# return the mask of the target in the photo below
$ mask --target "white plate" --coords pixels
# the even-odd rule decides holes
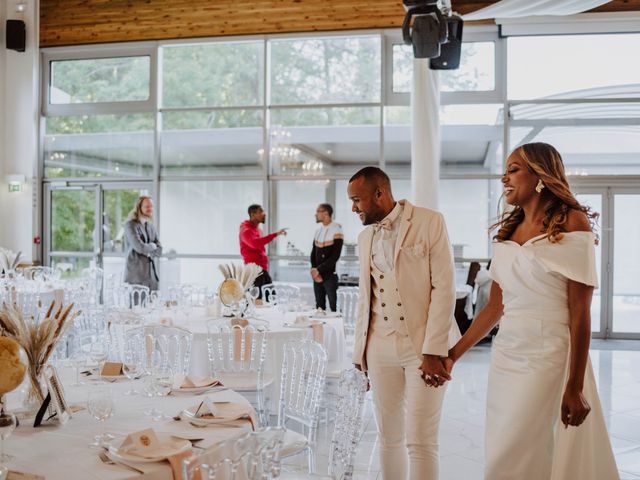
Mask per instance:
[[[157,433],[157,436],[160,442],[164,446],[169,445],[176,448],[172,449],[170,454],[166,455],[160,455],[156,457],[148,458],[119,451],[120,446],[126,437],[124,436],[116,438],[109,443],[109,453],[116,459],[128,462],[145,463],[151,463],[165,460],[168,455],[176,455],[190,449],[192,445],[188,440],[181,439],[174,437],[169,434]]]
[[[227,390],[228,388],[221,385],[211,386],[196,387],[182,388],[172,389],[171,392],[173,394],[196,395],[198,395],[209,391],[213,393],[220,391]]]

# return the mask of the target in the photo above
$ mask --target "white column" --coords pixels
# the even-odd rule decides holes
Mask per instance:
[[[0,58],[0,246],[16,251],[22,251],[24,261],[33,260],[33,246],[32,239],[36,232],[33,201],[35,179],[38,165],[39,79],[39,13],[37,0],[9,0],[1,2],[0,15],[3,27],[7,19],[23,20],[26,25],[26,52],[18,52],[6,49],[3,29]],[[25,175],[26,181],[20,193],[9,193],[6,176],[11,174]],[[16,8],[18,4],[25,4],[25,12],[18,12]]]
[[[439,119],[440,103],[440,84],[438,71],[429,70],[429,59],[414,59],[413,72],[413,85],[411,97],[412,124],[411,147],[411,177],[412,197],[415,205],[434,209],[438,209],[438,196],[440,153],[440,123]]]

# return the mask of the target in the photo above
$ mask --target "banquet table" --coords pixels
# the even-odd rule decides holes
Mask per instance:
[[[90,416],[86,408],[74,414],[65,425],[51,424],[33,428],[33,419],[21,419],[19,426],[5,442],[5,452],[15,457],[6,465],[12,470],[40,475],[49,480],[92,479],[107,480],[139,479],[148,480],[173,480],[173,473],[168,461],[132,464],[145,472],[141,474],[120,465],[107,465],[100,460],[98,453],[103,450],[88,447],[94,436],[101,433],[102,425]],[[147,397],[139,395],[125,396],[124,391],[131,387],[128,380],[108,384],[114,399],[114,414],[106,423],[106,431],[115,435],[125,435],[151,427],[158,433],[167,433],[185,438],[203,438],[194,445],[203,449],[223,440],[236,438],[252,428],[249,420],[237,420],[228,424],[197,428],[184,421],[176,421],[171,418],[182,410],[199,404],[205,395],[171,395],[163,397]],[[70,377],[71,371],[64,371],[63,382],[69,405],[85,405],[90,388],[96,388],[96,381],[87,381],[88,385],[73,387],[64,381]],[[243,404],[251,409],[249,402],[238,393],[231,390],[223,390],[206,393],[213,401],[227,401]],[[170,418],[156,421],[144,413],[153,408],[159,409]],[[16,395],[10,393],[8,409],[15,411]],[[133,382],[138,390],[143,389],[142,379]]]
[[[267,327],[267,356],[265,368],[265,373],[273,377],[273,383],[271,392],[272,404],[277,406],[279,399],[281,367],[283,359],[283,345],[290,340],[313,339],[313,330],[309,327],[298,327],[292,326],[298,316],[306,316],[314,320],[323,320],[323,345],[327,352],[328,362],[327,371],[338,371],[349,366],[346,357],[346,343],[344,331],[344,322],[342,316],[330,313],[326,316],[318,317],[310,317],[317,312],[309,310],[300,312],[287,311],[283,312],[274,307],[268,306],[261,306],[256,308],[254,315],[248,319],[253,324]],[[185,328],[193,333],[193,342],[191,355],[190,374],[201,376],[210,374],[210,370],[207,349],[207,333],[206,322],[217,317],[208,314],[204,308],[194,308],[187,316],[183,313],[171,313],[170,309],[148,314],[144,321],[154,323],[170,320],[173,325]]]

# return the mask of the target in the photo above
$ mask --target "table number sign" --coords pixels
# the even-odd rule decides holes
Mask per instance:
[[[44,378],[48,392],[44,401],[35,418],[34,427],[38,426],[44,421],[56,421],[64,425],[72,415],[67,404],[62,384],[60,381],[55,368],[51,365],[46,365],[43,371]]]

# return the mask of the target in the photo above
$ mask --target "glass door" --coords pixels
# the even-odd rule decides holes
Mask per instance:
[[[610,198],[613,215],[612,246],[612,263],[611,282],[612,286],[610,311],[611,323],[610,329],[612,338],[640,338],[640,224],[638,212],[640,212],[640,188],[612,188]]]
[[[124,235],[124,225],[139,196],[151,194],[152,182],[106,184],[69,184],[65,182],[63,185],[49,184],[45,186],[46,207],[44,220],[45,224],[44,252],[46,264],[59,268],[67,278],[80,275],[83,269],[91,267],[99,267],[105,269],[105,275],[113,275],[117,278],[121,278],[124,267],[124,258],[126,250]]]
[[[94,185],[88,186],[69,186],[65,185],[60,187],[50,185],[46,187],[47,208],[45,210],[45,234],[44,243],[45,263],[58,268],[62,271],[63,277],[71,277],[79,275],[83,269],[96,265],[99,260],[99,250],[97,241],[99,233],[96,228],[99,209],[98,198],[98,187]]]

